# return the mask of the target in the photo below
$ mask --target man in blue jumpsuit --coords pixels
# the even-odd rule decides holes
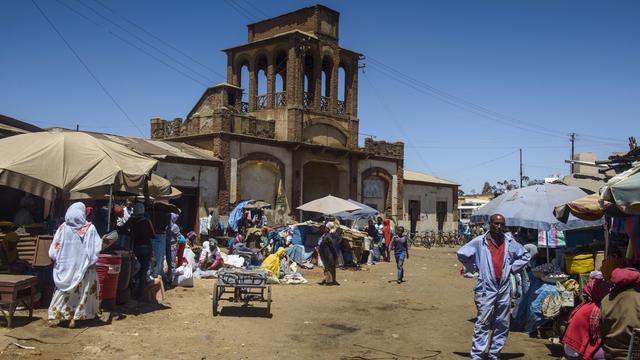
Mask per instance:
[[[474,291],[477,310],[477,319],[475,325],[471,355],[471,359],[483,359],[483,355],[489,341],[489,330],[493,331],[489,351],[489,359],[497,359],[508,337],[510,316],[511,290],[510,274],[518,272],[529,262],[530,256],[523,246],[516,242],[511,233],[505,233],[505,218],[499,214],[493,214],[490,219],[490,231],[473,239],[457,252],[458,259],[469,269],[476,267],[479,273]]]

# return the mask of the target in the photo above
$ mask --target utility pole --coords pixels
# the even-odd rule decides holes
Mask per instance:
[[[523,186],[523,176],[522,169],[523,171],[522,162],[522,150],[520,147],[519,151],[520,159],[520,168],[519,166],[520,172],[520,188],[524,187]]]
[[[571,158],[572,162],[570,164],[570,171],[572,175],[574,172],[574,164],[573,162],[575,154],[575,138],[576,134],[575,133],[571,133],[570,135],[571,149]]]

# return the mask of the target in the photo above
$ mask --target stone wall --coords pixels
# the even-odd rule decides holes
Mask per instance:
[[[275,139],[275,121],[271,120],[263,120],[247,116],[217,113],[213,116],[202,117],[198,115],[194,116],[187,121],[177,118],[171,121],[155,118],[151,120],[151,138],[155,140],[199,135],[230,131],[234,133],[271,139]]]
[[[376,141],[371,138],[366,138],[365,141],[364,148],[362,148],[365,152],[380,156],[390,157],[394,158],[403,159],[404,157],[404,142],[398,142]]]

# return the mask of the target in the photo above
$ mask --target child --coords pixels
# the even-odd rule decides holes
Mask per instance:
[[[394,250],[394,253],[397,264],[397,283],[399,284],[403,281],[403,277],[404,273],[403,268],[404,261],[410,257],[408,251],[409,245],[407,237],[404,234],[404,229],[401,225],[397,229],[397,233],[392,239],[390,245],[390,249]]]

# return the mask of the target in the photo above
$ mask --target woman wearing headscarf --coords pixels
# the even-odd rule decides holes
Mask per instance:
[[[172,212],[169,216],[169,223],[166,228],[165,233],[165,237],[166,250],[165,257],[167,264],[167,268],[168,268],[166,276],[167,283],[171,286],[173,279],[173,275],[176,270],[176,266],[178,243],[178,239],[180,235],[180,229],[177,222],[179,215]]]
[[[600,335],[600,316],[601,312],[600,307],[602,299],[610,292],[611,285],[602,278],[602,273],[598,272],[592,272],[589,282],[582,288],[584,298],[583,302],[576,307],[572,312],[564,335],[562,341],[567,359],[572,360],[579,360],[604,359],[604,354],[601,349],[602,339]]]
[[[202,249],[199,260],[199,266],[201,270],[217,270],[223,266],[224,262],[219,248],[215,239],[211,239],[208,241],[203,241]]]
[[[99,302],[98,297],[99,285],[95,266],[102,246],[102,240],[92,223],[86,221],[85,205],[79,202],[70,206],[65,215],[65,221],[57,230],[49,250],[49,256],[54,262],[53,277],[56,288],[48,312],[48,320],[69,320],[69,327],[75,327],[75,321],[95,318],[99,313]]]
[[[393,234],[390,219],[387,218],[383,220],[383,230],[382,230],[385,243],[385,251],[384,258],[386,262],[390,262],[390,250],[389,248]]]
[[[627,359],[628,350],[631,340],[631,334],[633,329],[640,328],[640,271],[633,268],[616,268],[611,274],[611,281],[613,288],[609,296],[602,300],[600,332],[603,340],[603,347],[606,359]]]
[[[335,241],[337,241],[337,236],[335,224],[332,222],[328,222],[325,226],[325,232],[321,237],[319,241],[319,255],[323,264],[325,279],[319,285],[340,285],[336,280],[336,262],[337,254],[334,245]]]
[[[152,239],[156,235],[151,221],[145,217],[145,208],[143,203],[136,203],[133,209],[133,213],[129,218],[127,222],[129,227],[135,256],[140,264],[140,268],[136,274],[135,288],[133,290],[133,294],[136,299],[141,299],[143,296],[143,291],[147,281],[147,275],[150,265],[152,253]]]
[[[276,278],[280,278],[281,259],[286,256],[286,252],[285,248],[279,248],[276,253],[270,255],[262,262],[261,267],[270,271]]]

